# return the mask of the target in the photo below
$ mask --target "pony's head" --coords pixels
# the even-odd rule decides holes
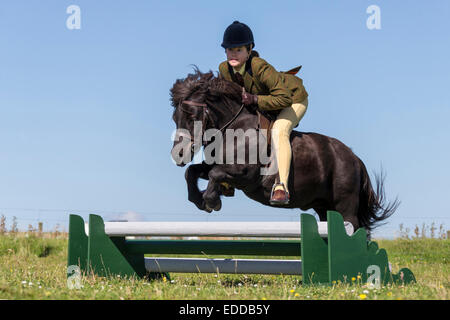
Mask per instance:
[[[241,87],[234,83],[215,76],[212,71],[205,73],[200,72],[198,68],[194,66],[194,73],[189,74],[185,79],[177,79],[170,91],[171,99],[171,103],[174,108],[172,118],[176,125],[176,130],[172,152],[172,157],[179,166],[183,166],[192,160],[195,154],[201,147],[203,143],[203,134],[206,129],[210,128],[214,128],[217,117],[227,112],[229,104],[237,104],[241,102]]]

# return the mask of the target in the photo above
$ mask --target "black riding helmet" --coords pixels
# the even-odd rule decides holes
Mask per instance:
[[[248,46],[246,45],[252,44],[252,49],[254,46],[254,40],[252,32],[250,28],[245,24],[238,21],[234,21],[231,25],[228,26],[224,33],[223,40],[221,46],[226,49],[231,48],[243,46]]]

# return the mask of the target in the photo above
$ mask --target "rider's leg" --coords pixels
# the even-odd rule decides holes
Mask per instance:
[[[273,125],[274,142],[280,179],[280,185],[275,185],[275,190],[284,190],[282,183],[287,191],[289,173],[292,155],[291,154],[290,135],[293,128],[297,125],[304,115],[307,109],[308,103],[307,97],[302,103],[296,103],[289,107],[282,110]]]

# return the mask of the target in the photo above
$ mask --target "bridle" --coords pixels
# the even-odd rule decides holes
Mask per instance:
[[[179,107],[184,112],[191,114],[193,114],[182,107],[183,103],[191,106],[202,107],[202,130],[201,134],[202,140],[202,146],[206,146],[207,142],[203,138],[204,132],[205,134],[207,124],[209,119],[212,123],[209,109],[207,104],[190,100],[184,100],[180,102]],[[233,123],[241,113],[244,108],[244,104],[242,104],[237,113],[233,116],[231,120],[221,127],[218,132],[222,132]],[[190,136],[191,142],[191,151],[193,152],[196,146],[195,144],[194,137]],[[183,136],[182,132],[180,135]]]

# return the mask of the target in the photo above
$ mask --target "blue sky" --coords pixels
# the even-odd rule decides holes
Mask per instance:
[[[252,27],[257,51],[279,71],[302,64],[301,77],[310,96],[309,108],[298,129],[322,133],[342,140],[364,161],[370,173],[384,168],[387,173],[386,190],[389,200],[398,196],[402,203],[397,212],[378,233],[390,237],[402,222],[413,229],[415,224],[444,224],[448,229],[450,216],[446,203],[450,193],[449,146],[450,90],[450,3],[446,1],[263,1],[61,1],[7,1],[0,3],[0,211],[9,221],[16,216],[22,229],[39,220],[51,228],[57,223],[64,227],[69,213],[79,213],[85,217],[91,212],[111,218],[126,214],[148,220],[296,220],[300,210],[285,210],[265,207],[248,199],[240,192],[233,198],[224,198],[222,211],[211,215],[199,211],[188,201],[183,168],[175,167],[170,158],[172,123],[169,91],[176,79],[185,77],[195,64],[203,71],[216,70],[225,57],[220,45],[225,28],[236,19]],[[70,30],[66,27],[67,7],[73,4],[81,8],[81,30]],[[368,30],[366,8],[377,4],[381,11],[381,30]]]

